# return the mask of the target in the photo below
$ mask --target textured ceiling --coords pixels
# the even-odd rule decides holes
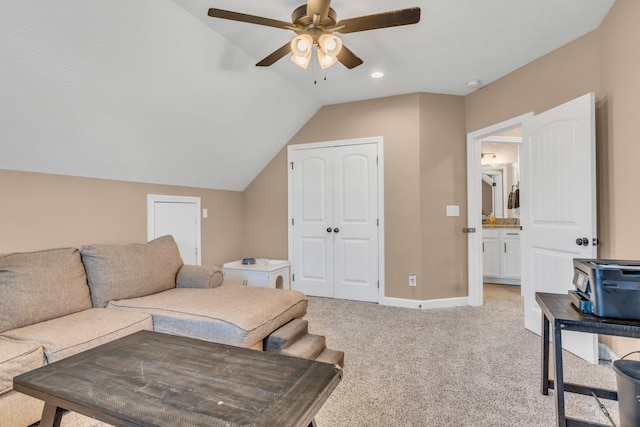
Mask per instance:
[[[292,10],[302,1],[194,0],[59,0],[55,2],[0,0],[0,168],[5,169],[242,191],[260,171],[322,105],[414,92],[428,92],[464,95],[470,92],[465,82],[479,78],[485,85],[597,27],[615,0],[372,0],[365,2],[335,0],[332,4],[340,19],[414,6],[422,8],[422,21],[417,25],[342,35],[345,44],[365,61],[363,65],[348,72],[340,63],[324,73],[316,67],[303,71],[284,58],[269,68],[256,68],[254,64],[293,37],[292,32],[207,17],[210,6],[288,21]],[[368,75],[375,70],[385,71],[385,78],[373,81]]]

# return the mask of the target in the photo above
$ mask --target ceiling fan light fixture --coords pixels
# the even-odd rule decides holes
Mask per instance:
[[[291,49],[294,55],[300,57],[310,56],[313,45],[313,39],[310,35],[306,34],[301,34],[294,38],[291,43]]]
[[[291,48],[292,54],[291,59],[295,64],[301,68],[306,69],[310,62],[313,45],[313,39],[310,35],[306,34],[301,34],[294,38],[291,43]]]
[[[325,34],[327,33],[321,35],[318,39],[318,44],[323,52],[329,56],[336,57],[340,53],[343,44],[340,38],[332,34]]]
[[[334,65],[337,61],[337,57],[326,54],[322,49],[317,49],[317,53],[318,61],[320,65],[321,68],[324,69],[328,68]]]
[[[307,69],[308,66],[310,62],[311,56],[310,54],[306,56],[298,56],[292,53],[291,58],[292,62],[296,64],[298,66],[303,69]]]

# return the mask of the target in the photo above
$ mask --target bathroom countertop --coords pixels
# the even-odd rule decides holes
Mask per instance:
[[[504,228],[521,229],[521,225],[517,224],[482,224],[482,227],[485,228]]]

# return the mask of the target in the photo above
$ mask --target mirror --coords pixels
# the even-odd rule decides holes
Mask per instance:
[[[503,203],[503,180],[504,172],[497,168],[483,168],[482,175],[482,216],[490,216],[492,212],[496,218],[504,217],[505,207]]]
[[[496,218],[519,217],[519,209],[513,208],[513,194],[510,201],[510,194],[514,192],[517,187],[519,182],[518,163],[509,163],[507,164],[498,164],[494,167],[487,165],[483,165],[482,170],[482,215],[488,217],[492,212]]]
[[[519,218],[519,209],[513,208],[513,194],[520,184],[519,163],[519,147],[522,140],[520,127],[502,134],[484,138],[482,142],[482,154],[481,158],[482,170],[482,217],[489,217],[492,211],[496,218]]]

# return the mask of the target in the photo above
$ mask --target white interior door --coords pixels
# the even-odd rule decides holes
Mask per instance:
[[[200,198],[168,196],[148,195],[148,240],[167,235],[172,235],[177,244],[184,263],[190,265],[200,265],[201,261],[200,244]]]
[[[334,226],[333,215],[333,158],[331,149],[291,150],[289,157],[292,186],[293,210],[292,214],[293,246],[292,270],[293,278],[292,288],[309,295],[328,297],[334,297],[333,264],[333,231]]]
[[[592,243],[596,235],[595,140],[595,95],[590,93],[532,118],[523,124],[523,143],[520,151],[522,179],[520,190],[521,216],[522,283],[525,306],[525,327],[540,335],[541,323],[541,311],[535,300],[535,292],[564,293],[573,288],[573,258],[596,258],[598,249]],[[597,335],[563,331],[563,343],[565,348],[592,363],[598,363]],[[576,238],[588,238],[589,245],[585,246],[577,245]]]
[[[337,298],[374,302],[378,302],[378,264],[377,215],[378,209],[377,192],[377,144],[363,144],[333,148],[334,179],[333,188],[334,210],[334,230],[333,234],[334,252],[334,274],[335,294]]]
[[[309,295],[377,302],[379,273],[378,180],[377,161],[378,147],[376,143],[330,146],[308,149],[297,148],[289,151],[290,175],[290,192],[291,232],[290,247],[293,279],[292,287]]]

